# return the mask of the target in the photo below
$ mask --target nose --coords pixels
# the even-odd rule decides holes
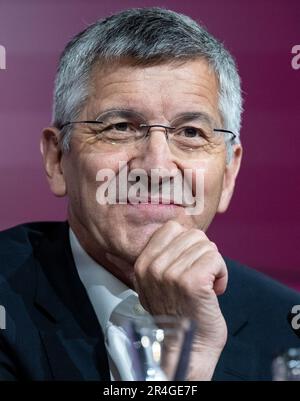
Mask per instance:
[[[168,132],[169,130],[173,130],[176,128],[174,127],[168,126],[160,124],[149,125],[145,124],[141,124],[140,126],[141,128],[146,130],[146,136],[149,136],[150,134],[150,130],[154,128],[159,128],[164,129],[166,138],[168,139]]]
[[[147,173],[149,175],[157,173],[161,176],[168,177],[174,177],[178,172],[178,167],[176,163],[175,158],[170,150],[168,143],[168,132],[167,128],[172,128],[162,125],[148,126],[147,136],[143,142],[138,147],[136,156],[132,160],[130,168],[139,168],[144,169]]]

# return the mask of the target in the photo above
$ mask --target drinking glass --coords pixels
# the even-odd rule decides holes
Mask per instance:
[[[290,348],[285,352],[274,359],[272,365],[272,373],[273,381],[300,381],[300,348]]]
[[[189,360],[193,338],[196,326],[192,320],[185,318],[180,318],[172,316],[158,316],[144,315],[139,317],[117,316],[118,325],[111,326],[111,332],[106,332],[106,345],[110,359],[111,365],[115,367],[113,377],[117,380],[152,381],[157,380],[162,381],[185,380],[188,368]]]

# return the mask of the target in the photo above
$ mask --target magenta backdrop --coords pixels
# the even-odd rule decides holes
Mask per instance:
[[[66,200],[54,198],[48,189],[42,167],[39,149],[40,130],[50,122],[53,81],[58,57],[67,41],[74,35],[96,19],[128,7],[162,6],[188,15],[204,24],[209,31],[225,42],[236,58],[242,78],[245,101],[245,111],[241,136],[244,147],[244,158],[234,197],[230,209],[226,214],[217,216],[209,231],[210,238],[217,243],[223,253],[262,271],[300,290],[300,251],[299,175],[300,167],[300,114],[299,109],[300,71],[291,67],[292,47],[300,44],[300,0],[284,0],[250,1],[238,0],[165,1],[43,0],[0,0],[0,44],[6,48],[6,70],[0,70],[0,197],[0,230],[25,221],[65,219]]]

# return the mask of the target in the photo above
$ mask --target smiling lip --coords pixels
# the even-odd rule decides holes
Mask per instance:
[[[183,207],[182,205],[178,205],[172,202],[166,203],[161,203],[163,202],[157,203],[142,203],[144,202],[136,203],[132,203],[128,202],[128,205],[132,207],[143,208],[154,208],[152,209],[159,208],[172,208]]]
[[[165,204],[161,203],[157,204],[149,203],[139,203],[135,204],[129,203],[125,206],[127,211],[126,214],[129,219],[138,224],[163,223],[169,220],[176,218],[182,209],[182,205],[177,205],[170,202],[169,204]]]
[[[168,206],[174,206],[183,207],[186,205],[179,203],[176,202],[172,199],[170,199],[159,197],[159,199],[155,198],[151,199],[150,195],[148,198],[144,198],[138,197],[140,198],[134,198],[126,199],[124,203],[124,200],[120,199],[121,203],[125,204],[125,202],[129,205],[134,206],[139,206],[143,205],[148,206],[161,206],[159,207]]]
[[[132,199],[127,201],[128,203],[129,204],[133,206],[143,205],[147,205],[152,206],[150,205],[159,206],[183,206],[179,204],[174,204],[176,203],[172,200],[166,199],[159,199],[158,201],[152,202],[151,199],[145,200],[136,199]]]

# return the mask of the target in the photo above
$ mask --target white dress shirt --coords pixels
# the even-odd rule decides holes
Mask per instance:
[[[137,293],[129,288],[123,283],[94,260],[85,252],[71,228],[69,234],[71,247],[76,267],[80,278],[86,290],[104,334],[109,358],[110,372],[112,380],[134,380],[134,366],[130,356],[126,349],[126,339],[116,323],[116,319],[112,314],[116,311],[116,316],[124,314],[129,317],[136,317],[147,314],[139,302]]]

